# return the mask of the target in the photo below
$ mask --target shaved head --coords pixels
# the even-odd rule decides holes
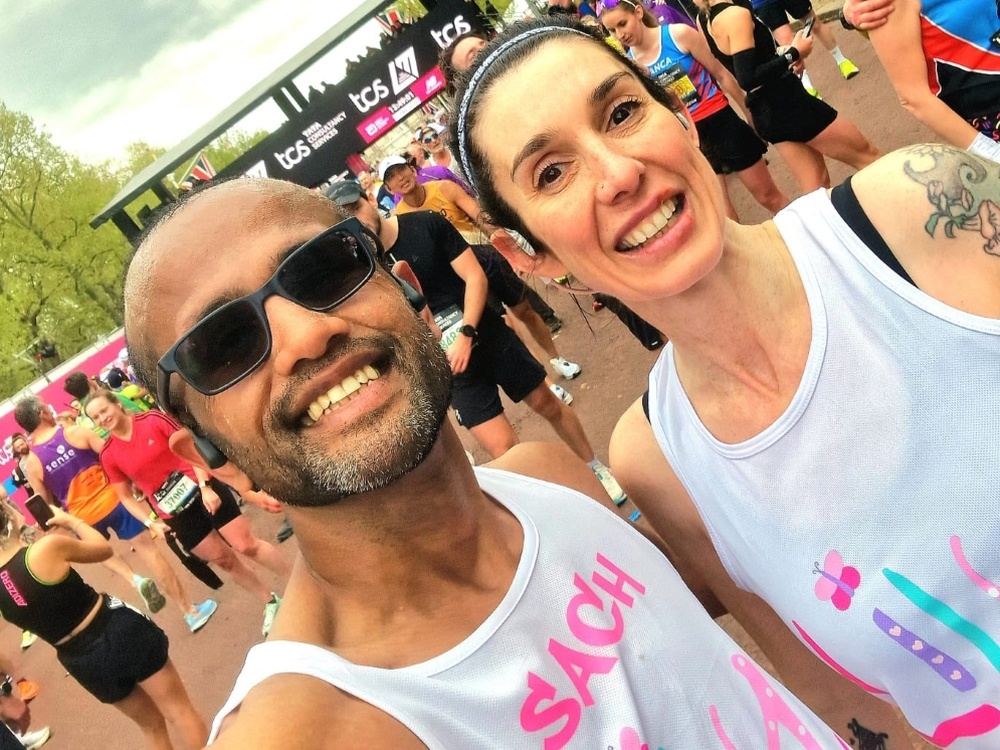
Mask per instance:
[[[155,392],[156,362],[163,353],[150,345],[149,333],[158,322],[149,318],[150,303],[156,296],[163,282],[162,273],[170,265],[171,255],[182,244],[188,244],[192,235],[206,239],[219,235],[211,230],[218,225],[214,218],[224,216],[235,221],[248,236],[277,224],[292,226],[302,224],[330,226],[344,218],[335,205],[318,192],[282,180],[238,178],[217,183],[182,195],[178,201],[166,207],[144,233],[127,270],[124,287],[125,324],[132,365],[137,378],[145,387]],[[212,252],[210,241],[205,243],[205,252]]]

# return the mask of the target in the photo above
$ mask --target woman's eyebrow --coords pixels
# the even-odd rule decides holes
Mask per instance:
[[[593,90],[588,98],[588,105],[595,106],[601,105],[610,94],[616,84],[624,77],[630,77],[630,72],[623,70],[608,77],[597,86]]]
[[[514,158],[510,172],[510,178],[513,183],[514,176],[521,162],[533,154],[547,146],[551,141],[554,133],[550,130],[535,136],[520,150]]]

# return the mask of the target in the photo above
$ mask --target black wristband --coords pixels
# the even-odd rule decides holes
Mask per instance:
[[[789,65],[793,64],[800,59],[801,55],[798,49],[794,46],[790,46],[783,54],[782,56],[787,60]]]
[[[850,30],[852,31],[857,30],[855,26],[850,23],[845,16],[843,8],[841,7],[838,15],[840,23],[845,30]]]

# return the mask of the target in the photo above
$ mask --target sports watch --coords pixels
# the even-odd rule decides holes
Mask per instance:
[[[477,330],[473,325],[465,324],[460,329],[461,334],[470,338],[476,341],[478,334]]]
[[[5,697],[12,695],[13,691],[13,684],[12,679],[9,675],[5,675],[5,678],[1,684],[0,682],[0,696]]]

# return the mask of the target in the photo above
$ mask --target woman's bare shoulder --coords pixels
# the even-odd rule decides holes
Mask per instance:
[[[956,308],[1000,318],[1000,305],[995,309],[986,300],[996,298],[1000,283],[1000,165],[951,146],[938,144],[920,144],[891,153],[855,175],[852,183],[859,202],[871,221],[918,287]]]

